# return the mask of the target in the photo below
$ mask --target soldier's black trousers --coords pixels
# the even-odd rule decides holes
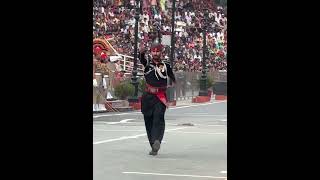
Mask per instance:
[[[147,134],[149,141],[151,147],[154,142],[155,140],[159,140],[161,144],[164,135],[165,125],[164,114],[165,116],[166,107],[164,104],[159,101],[149,108],[152,108],[150,109],[149,109],[149,113],[144,113],[144,118]]]

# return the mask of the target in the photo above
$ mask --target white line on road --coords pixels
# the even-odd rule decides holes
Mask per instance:
[[[176,133],[183,133],[190,134],[188,133],[193,134],[204,134],[217,135],[222,135],[226,133],[213,133],[199,132],[192,132],[178,131],[173,132]]]
[[[220,171],[220,173],[227,174],[227,171]]]
[[[116,141],[124,140],[129,139],[134,139],[139,137],[144,136],[147,134],[145,133],[143,134],[141,134],[133,136],[125,136],[118,138],[105,140],[96,142],[93,142],[94,145],[105,143]]]
[[[225,127],[227,125],[206,125],[208,126],[221,127]]]
[[[227,114],[215,114],[217,115],[213,115],[216,116],[227,116]]]
[[[222,127],[226,127],[226,125],[216,124],[196,124],[196,123],[193,125],[198,126],[209,126]]]
[[[196,126],[209,126],[222,127],[226,127],[226,125],[217,125],[219,124],[212,125],[204,124],[200,124],[190,123]],[[182,124],[170,123],[166,122],[167,125],[172,125],[177,126]]]
[[[93,130],[98,131],[113,132],[144,132],[147,130],[113,130],[99,129],[94,128]]]
[[[96,142],[93,142],[94,145],[105,143],[111,142],[124,140],[129,139],[135,139],[142,136],[146,136],[147,134],[145,133],[143,134],[142,134],[131,136],[125,136],[118,138],[105,140]],[[178,128],[166,130],[165,132],[168,132],[178,130],[184,129],[189,127],[181,127],[183,128]]]
[[[151,175],[166,176],[186,177],[190,177],[205,178],[220,179],[225,179],[228,177],[221,177],[213,176],[209,176],[193,175],[177,174],[170,174],[154,173],[138,172],[123,172],[121,173],[128,174],[134,174],[147,175]]]
[[[218,102],[214,102],[202,104],[190,105],[178,107],[175,107],[169,108],[169,110],[174,109],[186,108],[190,107],[201,106],[215,104],[223,103],[227,101],[220,101]],[[114,114],[106,114],[93,116],[93,118],[105,117],[114,116],[124,115],[133,114],[141,114],[141,112],[139,111],[137,112],[124,113]],[[219,116],[218,114],[217,116]]]
[[[170,114],[170,116],[180,116],[195,117],[217,117],[214,115],[206,114],[208,115],[202,114],[192,114],[194,115],[190,114]],[[213,119],[216,120],[222,120],[220,119]]]
[[[131,112],[129,113],[112,114],[106,114],[93,116],[93,118],[105,117],[114,116],[124,115],[131,114],[141,114],[141,112]]]
[[[135,120],[133,119],[123,119],[125,120],[121,120],[120,122],[106,122],[106,124],[112,124],[110,125],[114,124],[127,123],[129,121]]]

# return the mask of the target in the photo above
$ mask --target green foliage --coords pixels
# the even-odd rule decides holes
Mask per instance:
[[[214,82],[213,77],[209,76],[207,78],[207,88],[211,88],[213,86]]]
[[[124,81],[119,84],[119,85],[115,87],[115,96],[121,100],[125,100],[129,97],[134,95],[134,86],[129,82],[131,81]]]

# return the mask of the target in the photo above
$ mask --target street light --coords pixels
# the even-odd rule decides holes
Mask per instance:
[[[132,102],[138,102],[138,84],[139,84],[137,80],[137,65],[138,49],[138,45],[137,47],[138,41],[138,25],[140,13],[140,9],[139,4],[140,4],[140,0],[136,0],[136,9],[134,19],[135,17],[135,28],[134,51],[134,63],[132,72],[132,76],[131,80],[132,80],[131,84],[133,85],[135,89],[134,90],[134,94],[130,100]]]
[[[175,23],[175,13],[176,5],[175,7],[176,0],[173,0],[172,5],[172,10],[171,27],[172,28],[171,35],[171,43],[170,60],[170,65],[172,69],[173,67],[174,56],[175,42],[175,29],[174,31]],[[172,87],[168,87],[167,91],[168,97],[168,101],[171,102],[174,100],[174,88]],[[169,83],[171,85],[172,85],[172,81],[170,78]]]
[[[207,25],[208,13],[208,9],[205,8],[204,11],[203,28],[203,50],[202,67],[202,74],[200,80],[200,87],[199,96],[208,96],[207,83],[207,76],[206,67],[207,51],[206,39]]]

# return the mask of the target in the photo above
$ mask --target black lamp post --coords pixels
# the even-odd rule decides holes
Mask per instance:
[[[135,31],[134,48],[134,62],[132,74],[132,82],[131,82],[135,89],[134,90],[134,94],[130,100],[132,102],[137,102],[138,100],[138,84],[139,84],[137,79],[137,67],[138,49],[138,45],[137,47],[138,41],[138,25],[140,13],[140,8],[139,6],[140,0],[136,0],[136,5],[135,10],[136,8],[134,19],[135,17]]]
[[[203,30],[203,49],[202,66],[202,74],[200,80],[200,87],[199,96],[206,96],[208,95],[207,84],[207,77],[206,66],[207,52],[206,37],[207,28],[208,10],[206,9],[204,9]]]
[[[172,11],[171,28],[172,28],[171,35],[171,43],[170,60],[170,65],[173,69],[174,56],[175,44],[175,29],[174,31],[175,25],[175,15],[176,5],[175,7],[176,0],[173,0],[172,5]],[[168,97],[168,101],[171,102],[174,100],[174,89],[173,87],[169,87],[167,91]],[[170,78],[170,85],[172,85],[172,81]]]

